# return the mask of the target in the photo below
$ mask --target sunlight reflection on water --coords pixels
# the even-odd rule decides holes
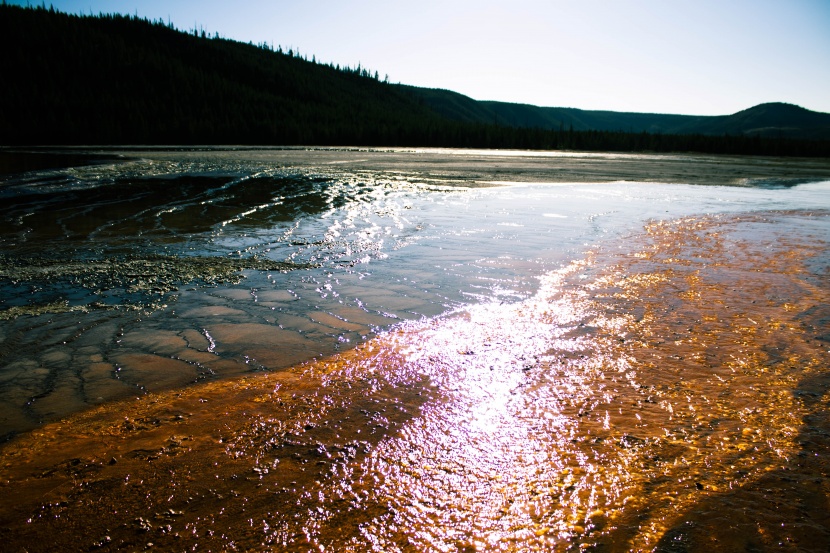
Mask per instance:
[[[3,539],[36,552],[75,542],[83,549],[110,547],[270,550],[408,551],[647,550],[674,545],[726,550],[762,549],[784,541],[817,551],[830,535],[820,516],[826,503],[830,422],[823,413],[828,356],[827,215],[829,182],[765,188],[706,187],[638,182],[477,187],[474,182],[504,180],[489,170],[459,178],[464,171],[395,165],[395,171],[359,165],[387,158],[333,151],[310,167],[262,165],[259,152],[152,153],[154,160],[68,171],[13,182],[1,192],[18,200],[2,206],[5,271],[51,271],[59,277],[6,279],[3,308],[52,306],[38,314],[10,317],[0,325],[4,435],[32,428],[3,446],[1,470]],[[294,263],[205,278],[214,258]],[[206,261],[192,276],[175,260],[188,256]],[[349,158],[330,173],[320,167],[340,155]]]
[[[796,540],[804,550],[820,550],[828,531],[819,511],[783,514],[764,496],[787,502],[827,484],[828,462],[823,455],[804,463],[802,454],[820,453],[828,425],[816,400],[829,391],[827,341],[810,338],[826,330],[827,273],[805,270],[807,258],[826,260],[828,213],[817,214],[781,213],[655,222],[620,251],[613,246],[544,276],[538,291],[521,302],[473,304],[443,317],[406,323],[348,352],[281,373],[152,396],[131,405],[108,406],[17,440],[4,448],[3,490],[28,506],[27,490],[44,488],[39,513],[15,533],[72,536],[82,519],[87,537],[107,532],[115,544],[135,543],[135,526],[157,545],[197,543],[207,549],[236,547],[361,551],[565,551],[595,546],[612,551],[651,550],[677,538],[690,546],[730,550],[766,546],[783,539]],[[710,513],[729,516],[732,501],[752,501],[750,519],[720,530]],[[134,520],[121,528],[87,515],[103,504],[124,513],[110,520]],[[143,511],[162,513],[144,521]]]
[[[118,164],[29,173],[6,180],[0,191],[8,200],[3,208],[0,317],[13,319],[19,314],[43,314],[31,320],[12,320],[3,327],[5,381],[0,390],[7,412],[0,417],[0,435],[8,435],[102,401],[257,370],[273,370],[351,347],[393,323],[440,314],[474,302],[524,300],[538,288],[537,277],[567,264],[593,245],[637,231],[643,222],[693,214],[810,207],[826,204],[828,182],[801,185],[789,189],[678,185],[613,181],[614,171],[668,171],[710,170],[711,160],[686,156],[645,156],[646,162],[634,164],[613,154],[586,155],[595,165],[558,167],[560,153],[452,151],[452,155],[433,152],[248,151],[150,151],[147,158]],[[259,330],[251,349],[234,333],[220,332],[209,356],[199,335],[240,323]],[[508,182],[492,175],[522,176],[510,186],[477,188],[474,181]],[[610,183],[567,183],[561,179],[586,175],[613,179]],[[211,266],[211,259],[220,259],[251,269],[243,272]],[[479,157],[498,157],[497,166],[479,165]],[[739,165],[726,173],[751,174],[751,166]],[[528,174],[536,181],[560,180],[557,185],[528,184]],[[334,170],[326,169],[327,161],[345,161]],[[190,267],[177,260],[193,258],[200,263]],[[280,262],[266,271],[256,266]]]
[[[596,545],[615,550],[649,550],[662,538],[678,514],[705,498],[751,483],[786,463],[798,449],[795,432],[806,412],[792,391],[795,381],[820,370],[828,358],[820,345],[801,348],[796,337],[782,338],[781,299],[768,294],[766,307],[756,306],[720,287],[717,269],[703,275],[675,257],[679,251],[730,267],[726,273],[761,269],[746,262],[756,253],[745,250],[737,264],[723,257],[730,246],[716,236],[726,230],[709,222],[691,220],[649,229],[657,243],[635,258],[636,277],[626,265],[574,289],[563,284],[590,266],[577,264],[548,276],[535,297],[511,306],[491,304],[467,308],[462,316],[433,322],[392,338],[417,373],[428,375],[443,400],[426,405],[419,417],[373,451],[364,469],[373,482],[358,482],[369,502],[385,504],[389,512],[361,527],[362,537],[353,542],[356,551],[370,543],[376,551],[396,550],[403,539],[417,550],[551,551]],[[826,287],[813,290],[783,312],[807,310],[828,293]],[[670,359],[663,359],[648,342],[680,335]],[[626,304],[645,298],[650,302],[661,296],[669,305],[650,304],[640,316]],[[774,344],[789,352],[787,362],[772,361],[763,353]],[[744,278],[745,294],[769,290],[767,281]],[[743,322],[747,308],[766,325],[764,331]],[[768,528],[776,523],[768,512],[755,513],[756,523]],[[763,270],[778,273],[788,270],[769,259]],[[799,534],[803,546],[820,543],[809,532]],[[723,312],[722,300],[741,310],[736,317]],[[752,536],[737,530],[731,540],[753,542]],[[826,256],[826,243],[810,246]],[[680,328],[681,324],[710,326],[702,329]],[[689,303],[674,305],[674,293]],[[725,369],[711,368],[718,361],[727,363]]]

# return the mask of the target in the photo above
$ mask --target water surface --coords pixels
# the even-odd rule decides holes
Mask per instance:
[[[828,527],[820,516],[824,492],[803,493],[807,484],[826,485],[825,433],[822,411],[828,348],[827,252],[830,179],[822,161],[682,156],[464,151],[226,150],[129,152],[134,159],[111,165],[35,171],[6,178],[2,186],[2,432],[7,436],[31,430],[4,447],[4,488],[18,499],[3,513],[3,523],[22,545],[71,543],[78,549],[194,545],[210,550],[251,549],[387,551],[529,550],[769,547],[782,540],[810,550]],[[771,495],[802,502],[795,509],[732,514]],[[725,516],[735,532],[714,532]]]

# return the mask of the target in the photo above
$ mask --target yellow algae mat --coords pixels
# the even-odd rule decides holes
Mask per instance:
[[[441,318],[408,324],[345,353],[280,372],[224,381],[105,405],[14,439],[0,450],[0,537],[5,551],[173,550],[178,551],[648,551],[823,550],[830,541],[830,416],[826,410],[830,379],[830,299],[827,213],[785,212],[696,218],[650,223],[642,234],[612,244],[543,279],[538,294],[521,303],[477,305]]]

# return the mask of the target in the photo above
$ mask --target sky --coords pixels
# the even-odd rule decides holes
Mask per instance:
[[[297,50],[309,59],[371,69],[393,82],[455,91],[477,99],[596,110],[703,115],[726,115],[766,102],[781,101],[830,114],[830,0],[404,0],[144,0],[50,0],[45,5],[69,13],[125,13],[169,21],[182,30],[200,29],[242,42],[267,43]],[[6,1],[26,6],[27,1]]]

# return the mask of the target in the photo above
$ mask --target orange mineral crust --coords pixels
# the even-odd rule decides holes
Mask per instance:
[[[712,216],[649,223],[642,234],[606,244],[582,260],[544,276],[538,294],[516,303],[484,303],[441,317],[406,323],[352,350],[273,373],[228,380],[106,404],[15,438],[0,449],[0,534],[6,551],[100,550],[255,551],[648,551],[823,550],[830,541],[830,428],[825,395],[830,389],[830,301],[827,212],[769,212],[761,214]]]

